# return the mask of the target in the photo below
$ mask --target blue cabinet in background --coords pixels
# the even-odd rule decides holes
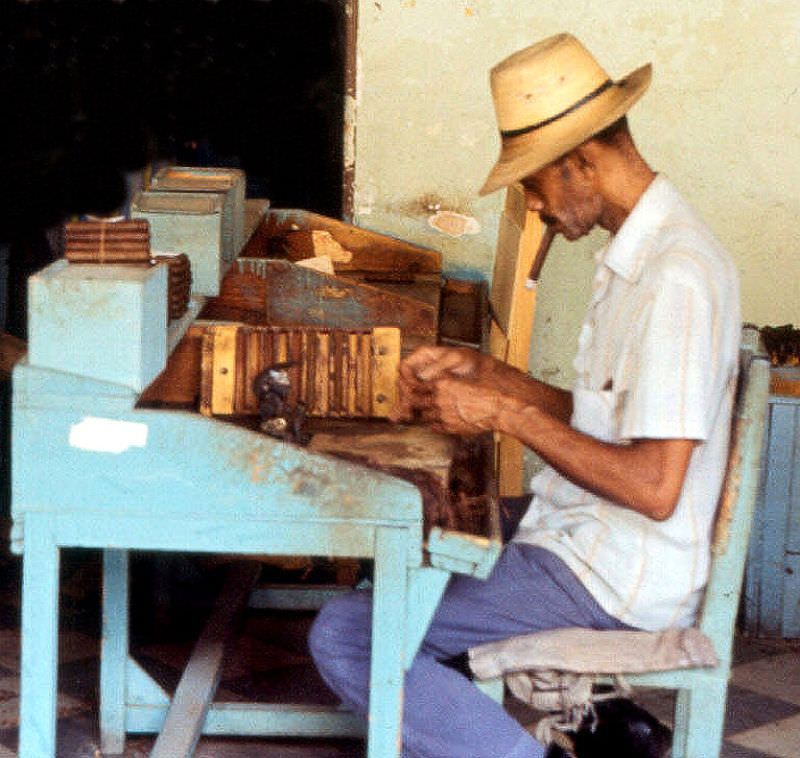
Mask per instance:
[[[765,444],[764,469],[749,551],[745,593],[744,618],[746,631],[757,636],[792,638],[800,638],[800,397],[794,394],[800,385],[800,367],[773,369],[774,384],[793,394],[770,394]]]

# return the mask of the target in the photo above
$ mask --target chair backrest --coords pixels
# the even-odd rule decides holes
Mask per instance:
[[[491,316],[489,351],[496,358],[522,371],[527,371],[536,301],[536,285],[528,286],[527,281],[543,236],[545,227],[538,214],[527,209],[525,195],[521,185],[515,184],[508,187],[503,213],[501,217],[489,299]],[[517,496],[523,493],[523,445],[515,438],[499,435],[496,445],[498,491],[501,496]]]
[[[712,641],[720,662],[730,663],[734,623],[738,609],[748,544],[760,475],[769,383],[769,362],[751,347],[744,347],[740,356],[740,368],[728,466],[721,496],[712,549],[712,564],[700,615],[700,628]]]

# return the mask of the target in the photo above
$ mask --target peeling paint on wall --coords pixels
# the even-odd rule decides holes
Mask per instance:
[[[477,219],[473,217],[451,211],[438,211],[428,218],[428,224],[434,229],[452,237],[460,237],[466,234],[468,235],[477,234],[481,231],[481,227]]]

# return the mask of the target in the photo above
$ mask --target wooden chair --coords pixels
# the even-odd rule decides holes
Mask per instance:
[[[687,669],[682,668],[634,674],[615,671],[611,662],[604,672],[590,672],[598,683],[609,683],[615,674],[622,674],[633,688],[677,689],[672,758],[717,758],[721,748],[728,682],[730,678],[734,627],[738,609],[750,530],[759,481],[769,382],[769,362],[754,349],[757,334],[747,334],[741,354],[741,367],[728,468],[720,503],[712,549],[712,563],[704,599],[699,614],[697,627],[712,644],[718,661],[715,667]],[[592,634],[602,635],[615,633],[598,631]],[[502,673],[513,673],[507,667]]]
[[[501,216],[491,289],[489,298],[491,319],[489,345],[491,355],[523,371],[527,371],[536,301],[538,270],[531,276],[532,269],[540,269],[541,261],[535,266],[535,261],[540,250],[545,228],[537,213],[527,210],[524,192],[520,184],[508,187],[504,210]],[[524,447],[517,439],[499,434],[496,440],[496,451],[498,491],[500,496],[518,496],[523,494],[523,459]]]

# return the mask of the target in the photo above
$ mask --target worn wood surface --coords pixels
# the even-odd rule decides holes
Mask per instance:
[[[200,317],[211,320],[235,320],[253,324],[347,328],[369,328],[377,326],[397,326],[405,338],[432,343],[437,339],[439,306],[438,295],[439,284],[426,281],[408,284],[403,294],[362,282],[353,281],[297,266],[288,261],[241,259],[235,262],[222,281],[219,296],[209,299]]]
[[[267,213],[259,238],[261,245],[248,246],[246,255],[256,257],[269,257],[280,249],[282,235],[297,231],[320,230],[329,232],[332,238],[353,255],[350,261],[337,263],[337,271],[377,271],[412,274],[441,273],[441,253],[414,245],[404,241],[354,226],[338,220],[303,210],[291,209],[270,209]]]
[[[433,475],[443,487],[448,487],[451,468],[457,445],[456,438],[435,432],[426,426],[365,423],[356,424],[316,425],[308,448],[314,451],[339,455],[344,454],[354,460],[360,460],[373,465],[393,465],[426,471]]]
[[[196,324],[191,326],[171,354],[164,370],[140,395],[139,405],[143,407],[164,405],[198,408],[201,374],[201,355],[203,327]]]
[[[253,381],[260,372],[273,365],[288,362],[292,364],[286,369],[291,385],[288,403],[291,408],[302,402],[309,416],[386,417],[394,402],[399,359],[399,331],[395,328],[368,330],[342,330],[330,329],[263,327],[235,324],[207,325],[203,331],[201,352],[200,411],[210,415],[258,415],[258,400],[253,389]]]
[[[27,347],[25,341],[5,332],[0,332],[0,379],[5,379],[10,378],[11,372],[15,363],[26,353]]]

